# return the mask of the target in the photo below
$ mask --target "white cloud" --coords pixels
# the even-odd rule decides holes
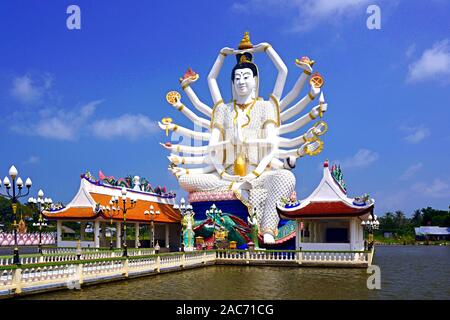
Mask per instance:
[[[379,158],[379,154],[373,151],[366,149],[362,148],[357,151],[356,154],[342,161],[340,161],[340,164],[343,169],[352,168],[364,167],[368,166],[374,162]]]
[[[150,134],[159,130],[156,122],[141,114],[134,115],[130,114],[125,114],[117,118],[111,119],[105,119],[94,122],[91,127],[94,135],[100,138],[107,139],[118,137],[123,137],[131,140],[135,140],[140,137],[147,136]]]
[[[416,61],[409,65],[409,69],[407,77],[407,82],[418,82],[432,79],[433,80],[437,80],[442,83],[450,83],[450,48],[449,39],[444,40],[436,43],[429,49],[425,50],[421,57]]]
[[[439,178],[435,178],[432,183],[428,183],[420,182],[415,184],[411,186],[411,190],[412,190],[421,194],[428,197],[437,198],[446,198],[450,199],[450,185],[446,182],[442,180]]]
[[[12,81],[12,87],[10,92],[12,96],[20,102],[26,104],[31,104],[39,102],[47,91],[51,88],[53,79],[49,74],[45,74],[42,76],[32,78],[29,74],[21,76],[15,77]]]
[[[278,14],[283,16],[284,20],[289,20],[293,22],[289,29],[292,31],[305,31],[312,28],[321,22],[340,21],[344,18],[355,15],[357,13],[366,14],[365,8],[373,1],[367,0],[265,0],[248,0],[236,2],[232,5],[232,10],[238,13],[264,13],[273,15]]]
[[[423,166],[424,165],[420,162],[419,162],[408,167],[405,171],[399,178],[401,180],[407,180],[412,177],[419,171],[420,171]]]
[[[414,126],[408,126],[404,125],[400,127],[400,130],[407,134],[403,139],[408,142],[414,144],[418,143],[422,141],[431,135],[431,131],[426,127],[424,125]]]
[[[92,116],[96,108],[103,100],[95,100],[84,105],[76,111],[69,111],[62,109],[57,110],[51,109],[47,109],[39,114],[37,122],[29,121],[22,126],[15,125],[11,127],[12,130],[24,134],[35,135],[46,138],[59,140],[72,141],[77,140],[90,117]]]
[[[28,158],[28,159],[23,162],[23,164],[35,164],[39,162],[40,160],[41,159],[37,156],[33,155]]]

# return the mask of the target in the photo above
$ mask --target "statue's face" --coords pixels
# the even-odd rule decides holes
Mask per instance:
[[[256,79],[253,75],[253,71],[249,68],[242,68],[244,69],[239,69],[235,70],[233,83],[235,91],[239,96],[246,96],[253,92],[255,90],[256,86]]]

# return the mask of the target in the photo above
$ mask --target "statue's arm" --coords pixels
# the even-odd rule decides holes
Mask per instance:
[[[208,165],[208,166],[200,168],[192,168],[194,169],[177,167],[169,168],[169,170],[178,178],[182,176],[182,175],[197,174],[205,174],[210,173],[215,171],[215,169],[213,165]]]
[[[280,126],[279,131],[280,135],[286,133],[292,132],[302,127],[307,124],[311,121],[317,118],[322,116],[323,112],[327,111],[327,104],[321,104],[311,109],[313,110],[311,110],[307,115],[305,115],[298,119],[293,122]]]
[[[169,161],[175,164],[202,164],[207,163],[207,158],[208,157],[204,156],[182,157],[174,154],[170,154],[172,155],[168,156]]]
[[[169,150],[173,152],[182,153],[194,154],[198,154],[203,155],[207,153],[207,146],[201,146],[197,147],[182,145],[168,145],[161,143],[159,144],[168,150]]]
[[[276,157],[280,158],[284,158],[293,157],[298,158],[302,157],[307,154],[314,155],[320,153],[323,147],[323,142],[319,140],[305,143],[300,147],[297,149],[282,150],[280,148],[276,153]]]
[[[286,147],[291,148],[292,148],[304,143],[317,140],[319,136],[323,135],[328,129],[326,123],[322,121],[319,121],[305,133],[297,137],[291,139],[282,137],[279,138],[279,147],[282,148]]]
[[[198,110],[204,114],[209,117],[211,117],[212,111],[212,109],[201,101],[200,101],[198,97],[190,86],[188,85],[189,86],[184,86],[183,89],[186,94],[191,102],[195,107]]]
[[[217,82],[217,78],[223,65],[225,58],[228,54],[233,54],[234,50],[230,48],[222,48],[208,76],[207,80],[210,91],[212,98],[214,104],[218,104],[221,100],[222,102],[222,98]]]
[[[274,88],[272,94],[279,100],[280,100],[287,78],[288,70],[285,64],[277,52],[273,49],[271,45],[267,43],[262,43],[254,46],[254,52],[265,51],[268,56],[275,66],[277,68],[278,72]]]
[[[266,126],[267,134],[267,139],[270,143],[270,150],[261,160],[255,170],[244,178],[244,180],[251,180],[257,177],[263,173],[267,166],[271,163],[277,152],[278,147],[277,142],[277,129],[274,123],[270,123]]]
[[[291,90],[280,102],[280,110],[284,110],[287,106],[295,100],[295,99],[300,93],[304,86],[306,81],[312,73],[312,68],[310,65],[302,63],[296,63],[296,65],[302,69],[303,69],[303,71],[296,82]]]
[[[163,130],[170,130],[175,131],[184,136],[189,137],[196,140],[203,140],[207,141],[210,137],[210,133],[206,132],[199,132],[188,129],[177,125],[172,123],[167,125],[160,122],[158,122],[159,127]]]
[[[315,87],[311,85],[311,88],[307,95],[294,105],[280,114],[281,121],[285,121],[289,119],[303,111],[306,106],[312,101],[314,100],[316,96],[320,93],[320,88]],[[280,110],[282,109],[280,104]]]
[[[222,132],[216,127],[212,128],[210,141],[208,146],[209,160],[213,165],[217,173],[219,173],[220,177],[226,180],[233,181],[238,181],[241,177],[230,175],[224,171],[225,169],[222,163],[223,151],[224,146],[231,144],[229,141],[220,141],[220,136],[221,138]],[[222,154],[218,154],[219,151],[222,151]]]
[[[181,102],[180,100],[177,100],[172,106],[176,108],[181,112],[190,120],[195,124],[205,128],[209,128],[210,126],[210,121],[207,120],[198,116]]]

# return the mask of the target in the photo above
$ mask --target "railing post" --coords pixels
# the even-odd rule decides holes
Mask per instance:
[[[156,259],[156,270],[159,274],[160,273],[161,261],[161,259],[159,255],[158,255]]]
[[[297,251],[297,262],[298,264],[302,264],[302,257],[303,259],[302,255],[302,251],[300,246],[298,253]]]
[[[206,251],[204,251],[203,254],[203,264],[206,264]]]
[[[246,260],[246,264],[249,264],[250,260],[249,262],[250,258],[250,254],[248,250],[247,250],[245,254]]]
[[[185,259],[186,261],[185,257],[185,253],[182,254],[181,263],[181,267],[184,268],[185,266]]]
[[[124,262],[122,274],[124,275],[122,276],[128,277],[129,275],[129,261],[127,257]]]
[[[77,269],[75,275],[76,279],[75,279],[80,285],[83,284],[83,265],[84,264],[81,263],[77,264]]]
[[[13,284],[15,289],[15,293],[18,294],[22,292],[22,269],[20,268],[18,268],[13,271],[13,275],[12,284]]]

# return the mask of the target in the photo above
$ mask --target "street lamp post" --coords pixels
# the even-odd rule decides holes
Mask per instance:
[[[361,223],[361,224],[368,232],[369,237],[368,246],[368,250],[371,250],[373,245],[373,231],[379,229],[379,222],[377,218],[377,216],[372,213],[370,213],[369,217],[368,215],[368,220],[364,221],[364,219]]]
[[[116,208],[115,203],[115,197],[112,197],[114,198],[110,200],[109,205],[105,207],[105,210],[108,212],[110,220],[110,250],[113,250],[113,237],[112,232],[113,220],[113,216],[117,215],[120,209],[121,208]],[[118,198],[117,201],[118,203]],[[117,236],[117,231],[116,234]]]
[[[187,204],[186,206],[186,202],[184,198],[181,198],[179,206],[178,204],[174,204],[173,207],[175,210],[179,210],[183,218],[186,214],[192,214],[192,210],[193,208],[191,204]],[[183,250],[184,250],[183,231],[183,227],[182,225],[181,232],[181,245],[183,246]],[[183,219],[181,221],[183,224]]]
[[[39,254],[42,254],[42,227],[46,227],[48,225],[47,224],[43,218],[42,213],[44,210],[50,208],[53,202],[51,198],[44,198],[44,192],[41,190],[39,190],[37,198],[30,197],[27,202],[33,205],[36,205],[38,210],[38,221],[37,223],[33,223],[33,226],[35,226],[39,227],[39,244],[38,246],[39,250]]]
[[[121,191],[122,199],[122,209],[121,207],[123,214],[123,256],[126,257],[128,256],[127,248],[126,223],[126,216],[127,210],[134,208],[136,206],[137,200],[133,197],[127,198],[127,191],[125,187],[122,187]],[[113,196],[111,200],[116,206],[119,206],[119,197],[117,196]],[[129,199],[130,204],[127,208],[127,203]]]
[[[209,210],[206,211],[207,214],[210,214],[213,218],[213,243],[214,249],[216,246],[216,238],[215,234],[216,228],[216,219],[217,215],[221,215],[222,211],[216,207],[217,206],[213,203]]]
[[[159,209],[155,211],[153,205],[150,205],[150,210],[146,210],[143,214],[150,217],[151,233],[151,248],[154,248],[155,244],[155,238],[154,236],[155,232],[154,228],[154,224],[155,214],[157,217],[160,213]]]
[[[14,228],[14,238],[15,244],[13,262],[15,264],[20,264],[20,260],[17,239],[17,231],[16,227],[17,225],[16,221],[17,205],[18,199],[27,196],[29,193],[32,183],[31,179],[27,178],[25,182],[25,187],[27,188],[27,192],[23,195],[22,192],[24,184],[22,179],[18,175],[18,171],[13,164],[9,170],[9,175],[12,181],[12,184],[7,176],[5,176],[3,183],[6,189],[6,194],[0,194],[5,197],[11,199],[14,218],[13,226]],[[1,180],[0,182],[0,188],[1,186]]]

